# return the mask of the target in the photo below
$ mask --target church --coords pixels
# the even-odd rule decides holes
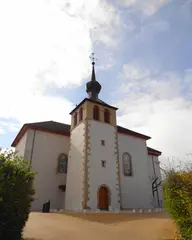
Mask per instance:
[[[95,211],[104,210],[115,211],[133,209],[144,209],[161,208],[163,201],[160,167],[158,158],[162,153],[147,146],[147,141],[150,137],[123,127],[117,125],[116,114],[118,109],[106,103],[98,97],[102,87],[96,79],[95,70],[95,63],[93,58],[91,79],[86,85],[86,91],[88,96],[81,101],[70,113],[71,117],[71,125],[52,121],[29,123],[24,124],[14,140],[11,146],[14,147],[18,154],[28,160],[32,166],[32,170],[36,172],[35,183],[35,199],[32,205],[32,211],[41,211],[44,203],[50,200],[51,209],[55,209],[69,211],[82,211],[86,210]]]

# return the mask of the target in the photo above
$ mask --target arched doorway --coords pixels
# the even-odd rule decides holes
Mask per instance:
[[[109,191],[107,187],[105,186],[101,186],[98,192],[98,208],[101,210],[108,210],[109,206]]]

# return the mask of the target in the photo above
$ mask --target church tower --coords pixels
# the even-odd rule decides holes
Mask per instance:
[[[79,103],[71,112],[70,148],[68,162],[68,169],[66,185],[65,209],[71,211],[83,211],[84,209],[88,209],[94,211],[98,209],[103,210],[119,210],[121,201],[120,196],[120,181],[119,170],[118,147],[117,133],[116,116],[116,108],[107,104],[98,98],[101,90],[101,84],[96,80],[94,55],[93,54],[92,63],[92,73],[91,80],[86,85],[86,91],[89,96]]]

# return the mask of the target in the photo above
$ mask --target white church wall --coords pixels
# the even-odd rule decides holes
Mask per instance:
[[[110,197],[110,204],[113,209],[119,209],[120,205],[119,200],[119,192],[117,160],[116,150],[117,146],[116,141],[116,129],[112,126],[108,124],[90,120],[88,126],[88,133],[89,137],[88,150],[89,148],[88,157],[88,182],[89,186],[88,191],[88,199],[89,199],[87,204],[92,210],[96,210],[98,206],[98,192],[99,188],[103,185],[107,185],[110,191],[111,196]],[[106,161],[106,167],[102,167],[101,162],[102,160]],[[105,140],[105,146],[101,146],[101,140]]]
[[[69,147],[69,137],[36,130],[35,137],[33,142],[32,163],[32,170],[38,173],[35,178],[35,188],[36,192],[35,196],[35,200],[32,205],[32,210],[41,210],[44,203],[50,200],[52,209],[63,209],[64,205],[65,193],[61,191],[57,186],[66,184],[66,174],[57,172],[58,162],[58,158],[61,153],[64,153],[68,155]]]
[[[148,175],[149,170],[148,169],[148,154],[146,145],[146,141],[132,136],[128,136],[123,134],[118,134],[119,153],[120,169],[120,173],[121,201],[123,209],[134,208],[151,208],[152,206],[151,200],[152,196],[152,192],[150,183]],[[123,170],[123,162],[122,157],[125,152],[129,153],[131,155],[133,172],[133,176],[125,176]]]
[[[15,148],[20,156],[22,156],[27,160],[32,161],[33,171],[37,172],[35,181],[36,195],[36,199],[32,206],[32,210],[41,210],[44,202],[50,200],[52,209],[61,209],[65,207],[68,210],[74,210],[81,211],[82,207],[84,182],[84,175],[85,135],[86,129],[84,121],[71,132],[71,141],[69,137],[40,131],[36,130],[28,129]],[[123,209],[134,208],[147,208],[158,207],[157,193],[152,194],[152,180],[155,176],[159,177],[158,183],[161,179],[160,168],[158,162],[158,157],[149,155],[147,151],[146,141],[138,138],[122,134],[118,134],[118,141],[120,168],[120,174],[121,204]],[[100,185],[107,185],[111,192],[111,204],[113,209],[119,209],[119,192],[118,179],[117,156],[115,155],[116,141],[116,129],[112,126],[108,124],[90,120],[88,126],[88,180],[88,206],[93,210],[97,210],[98,198],[97,193]],[[124,152],[128,152],[132,156],[133,177],[124,176],[123,171],[122,156]],[[69,154],[68,163],[68,174],[57,173],[58,156],[62,153]],[[159,200],[162,205],[163,197],[162,187],[158,187]],[[66,194],[58,189],[58,185],[66,185],[66,177],[67,179]],[[106,168],[101,167],[101,160],[106,160]],[[105,146],[101,146],[101,140],[105,140]],[[154,172],[152,158],[154,159],[155,175]]]
[[[25,148],[24,159],[29,161],[31,163],[33,151],[33,147],[35,138],[36,130],[28,129],[27,131],[27,135]]]
[[[18,156],[24,157],[26,144],[27,136],[27,132],[25,132],[25,133],[18,143],[16,147],[15,146],[15,151],[17,151]]]
[[[158,178],[157,183],[157,184],[162,181],[160,169],[159,161],[157,156],[148,155],[148,162],[149,176],[151,188],[152,188],[152,182],[156,179],[154,178]],[[154,192],[154,196],[152,196],[152,203],[154,208],[162,207],[163,201],[163,191],[162,186],[161,184],[158,188],[158,192]],[[160,203],[160,206],[159,205]]]
[[[65,210],[80,211],[82,210],[83,193],[84,183],[84,171],[85,139],[85,123],[83,122],[76,127],[71,131],[70,140],[70,148],[68,162],[68,167],[67,182],[66,189]]]

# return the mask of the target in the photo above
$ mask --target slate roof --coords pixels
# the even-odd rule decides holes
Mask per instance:
[[[117,126],[117,129],[119,133],[123,133],[137,137],[143,139],[148,140],[152,138],[150,137],[145,135],[131,130],[120,126]]]
[[[53,121],[44,121],[46,122],[42,122],[28,123],[24,124],[11,145],[13,147],[15,147],[18,143],[27,130],[30,129],[38,130],[52,133],[61,135],[70,136],[70,126],[71,125]],[[136,137],[146,140],[150,139],[151,138],[147,136],[122,127],[121,126],[117,126],[117,130],[119,134],[120,133],[133,136]],[[152,154],[154,153],[156,155],[161,155],[161,152],[154,149],[148,147],[148,151]]]
[[[50,131],[61,133],[69,133],[70,131],[70,125],[58,122],[52,121],[47,121],[43,122],[39,122],[31,123],[24,124],[31,127],[34,127],[44,129]]]
[[[149,153],[153,154],[153,153],[158,156],[162,154],[163,153],[155,149],[148,147],[147,148]]]
[[[13,142],[11,146],[14,146],[16,141],[17,143],[24,134],[27,129],[33,129],[50,132],[58,134],[70,136],[70,125],[58,122],[52,121],[45,121],[47,122],[42,122],[28,123],[24,124],[20,131]],[[147,140],[151,138],[149,137],[144,135],[130,130],[119,126],[117,126],[118,132],[121,133],[130,135],[138,137]]]
[[[70,136],[70,125],[53,121],[45,121],[47,122],[42,122],[28,123],[24,124],[20,131],[19,132],[11,145],[13,147],[15,147],[18,143],[27,130],[30,129],[38,130],[52,133],[62,135]]]
[[[95,100],[89,98],[85,98],[69,113],[71,114],[77,110],[75,109],[78,109],[80,105],[81,105],[85,102],[87,101],[99,104],[100,105],[105,106],[109,108],[111,108],[115,110],[119,109],[106,103],[98,98],[99,99]]]

